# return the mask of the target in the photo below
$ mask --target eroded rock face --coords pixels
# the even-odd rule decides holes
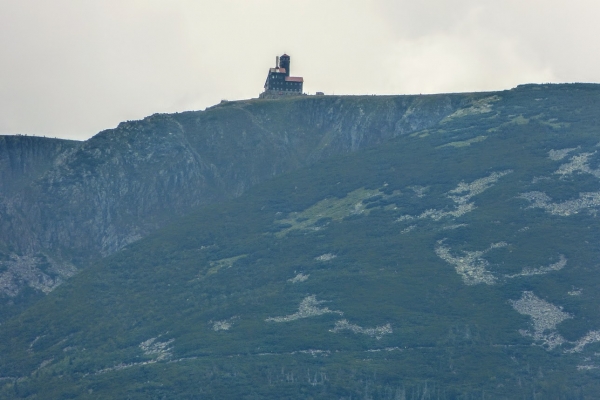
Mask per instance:
[[[76,273],[76,267],[65,262],[58,263],[42,254],[34,256],[21,256],[11,255],[9,259],[0,261],[0,295],[11,297],[15,296],[26,286],[44,293],[48,293],[64,282],[64,280],[72,276]]]
[[[30,182],[42,176],[53,164],[80,145],[82,143],[76,141],[17,135],[15,136],[0,136],[0,195],[6,197],[21,189]]]
[[[36,261],[34,255],[42,252],[54,263],[70,270],[72,265],[82,266],[92,258],[111,254],[162,226],[175,216],[184,214],[197,206],[241,195],[248,188],[264,180],[332,156],[379,144],[394,137],[428,128],[484,95],[437,95],[433,96],[346,97],[306,97],[281,101],[256,101],[232,102],[202,111],[169,115],[157,114],[141,120],[121,123],[117,128],[104,131],[84,142],[77,142],[20,136],[0,137],[0,242],[6,246],[5,256]],[[11,284],[11,293],[18,292],[17,284]]]

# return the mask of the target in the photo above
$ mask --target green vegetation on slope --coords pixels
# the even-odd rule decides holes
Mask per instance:
[[[175,398],[438,398],[442,399],[517,398],[593,399],[599,391],[600,331],[598,251],[594,243],[600,235],[597,212],[600,205],[594,194],[600,191],[600,156],[597,151],[600,89],[592,85],[559,86],[529,86],[498,94],[499,99],[481,112],[464,112],[428,130],[428,135],[399,137],[388,143],[314,165],[260,184],[235,200],[203,208],[84,271],[18,317],[0,326],[1,394],[6,397]],[[443,146],[466,141],[469,146]],[[472,141],[485,134],[487,140]]]

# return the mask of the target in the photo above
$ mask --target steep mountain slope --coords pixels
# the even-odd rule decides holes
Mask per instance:
[[[18,135],[16,136],[0,136],[0,194],[4,196],[9,196],[26,184],[40,177],[56,162],[58,158],[73,150],[80,143],[75,141]]]
[[[486,94],[460,95],[367,97],[306,97],[277,101],[262,100],[226,103],[202,112],[189,112],[171,115],[155,115],[140,121],[125,122],[63,152],[64,141],[46,142],[47,155],[34,171],[16,180],[9,162],[2,170],[10,185],[0,185],[1,193],[6,197],[0,209],[0,247],[4,271],[0,270],[0,294],[10,303],[23,302],[31,291],[48,292],[93,258],[108,255],[164,225],[172,217],[183,214],[198,206],[238,196],[254,184],[323,159],[381,143],[393,137],[432,126],[461,107],[468,107]],[[22,146],[33,138],[5,137],[0,144],[0,155],[10,151],[9,144],[18,141]],[[0,306],[0,317],[9,310]]]
[[[0,320],[25,308],[35,299],[50,291],[75,273],[75,268],[69,264],[58,263],[41,253],[35,254],[19,252],[13,247],[14,238],[19,237],[25,229],[28,238],[33,241],[33,237],[24,224],[26,219],[17,205],[19,196],[27,196],[28,186],[33,182],[41,178],[55,165],[60,163],[82,143],[74,141],[17,135],[15,136],[0,136],[0,230],[6,234],[0,242]],[[24,287],[30,289],[21,294]],[[30,199],[36,201],[40,199]]]
[[[423,399],[518,398],[595,399],[600,391],[600,347],[599,274],[600,140],[598,128],[600,89],[597,85],[533,85],[497,94],[447,116],[436,125],[345,156],[334,157],[259,184],[233,200],[205,207],[86,269],[19,316],[0,326],[0,392],[4,397],[177,398],[332,398]]]

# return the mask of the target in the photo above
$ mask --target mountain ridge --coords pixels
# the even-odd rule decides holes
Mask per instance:
[[[429,127],[485,93],[429,96],[347,97],[334,96],[298,98],[279,101],[259,100],[224,103],[204,111],[173,114],[156,114],[139,121],[122,122],[117,128],[104,131],[83,142],[73,143],[45,164],[43,174],[28,176],[16,191],[5,192],[1,207],[0,243],[4,246],[7,271],[1,280],[10,281],[4,294],[14,298],[14,293],[27,286],[49,290],[68,277],[61,272],[83,267],[94,258],[111,254],[195,207],[241,195],[248,187],[277,175],[335,155],[378,144],[393,137]],[[35,263],[56,265],[46,272]],[[24,143],[33,139],[11,137]]]
[[[521,398],[594,399],[599,391],[600,350],[599,263],[600,159],[598,130],[600,93],[598,85],[537,85],[484,96],[448,114],[435,125],[357,151],[340,154],[257,183],[237,197],[203,206],[91,265],[19,315],[0,325],[0,359],[1,394],[8,397],[181,398],[313,398],[440,399]]]

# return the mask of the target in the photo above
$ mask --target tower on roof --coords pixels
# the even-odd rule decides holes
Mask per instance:
[[[303,95],[303,77],[290,77],[290,55],[284,54],[280,57],[276,57],[276,64],[274,68],[270,68],[268,74],[264,87],[264,92],[259,95],[259,98],[280,98],[284,96],[297,95]]]
[[[285,54],[280,57],[280,65],[285,71],[286,76],[288,76],[289,78],[290,72],[290,56],[286,54]]]

